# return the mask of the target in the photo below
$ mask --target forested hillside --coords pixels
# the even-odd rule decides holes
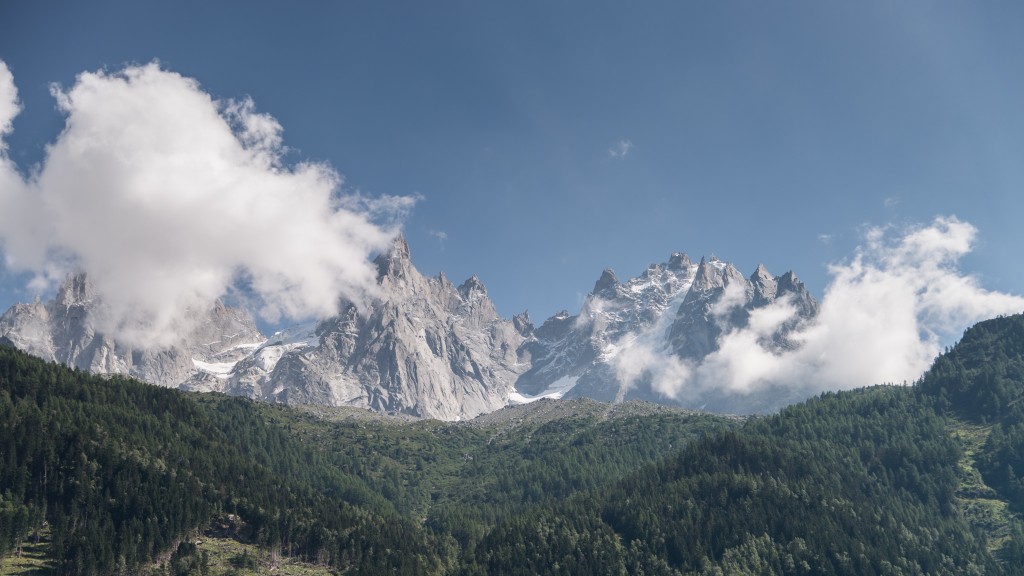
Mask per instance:
[[[470,573],[825,574],[1024,574],[1024,537],[1019,513],[1024,512],[1021,483],[1013,470],[1024,468],[1024,423],[1024,316],[985,321],[966,332],[962,342],[936,362],[934,367],[915,387],[881,386],[824,395],[786,409],[777,415],[749,421],[741,430],[724,432],[704,439],[612,485],[500,524],[477,549]],[[964,428],[987,437],[977,454],[964,454]],[[963,489],[972,472],[981,471],[980,495]],[[995,504],[996,513],[977,507],[978,500]]]
[[[991,427],[979,464],[984,479],[1005,498],[1020,507],[1024,502],[1024,316],[1014,316],[979,323],[967,331],[959,344],[936,361],[932,369],[921,385],[924,392],[941,400],[943,409],[967,421]]]
[[[296,410],[217,395],[190,395],[121,378],[102,379],[33,358],[0,345],[0,552],[8,554],[46,529],[57,574],[136,573],[229,513],[245,520],[246,538],[277,554],[292,555],[348,573],[439,573],[456,569],[461,550],[471,548],[495,522],[540,503],[557,501],[575,492],[606,484],[707,432],[737,425],[736,420],[641,405],[611,407],[586,400],[558,406],[561,416],[535,419],[537,408],[483,425],[396,421],[364,414],[335,421]]]
[[[203,534],[223,527],[227,517],[244,520],[245,529],[227,535],[260,546],[260,560],[291,556],[337,573],[483,574],[1024,574],[1024,486],[1018,474],[1024,467],[1024,317],[1016,315],[975,325],[915,386],[880,386],[820,396],[771,416],[743,421],[640,404],[606,405],[591,401],[545,402],[509,409],[470,422],[404,421],[355,410],[293,409],[222,396],[184,394],[119,378],[101,379],[34,359],[0,346],[0,554],[9,558],[21,545],[41,537],[56,574],[214,573],[197,559]]]

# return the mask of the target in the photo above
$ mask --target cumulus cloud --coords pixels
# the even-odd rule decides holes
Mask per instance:
[[[626,335],[627,340],[619,343],[617,352],[613,359],[613,364],[617,377],[623,382],[631,385],[643,379],[649,381],[652,389],[666,397],[681,399],[684,393],[683,386],[693,381],[694,367],[680,358],[666,351],[662,343],[651,337],[652,332],[639,335]],[[626,390],[621,389],[617,401],[623,400]],[[686,393],[685,398],[691,400],[696,396]]]
[[[0,61],[0,138],[10,134],[13,129],[13,120],[20,111],[17,90],[14,84],[13,76],[5,62]],[[0,139],[0,150],[4,149],[4,143]]]
[[[626,384],[648,377],[654,389],[670,397],[691,400],[711,390],[744,395],[781,387],[809,393],[889,382],[915,381],[930,365],[944,343],[973,323],[996,315],[1024,312],[1024,297],[985,290],[976,277],[962,272],[957,263],[971,251],[978,229],[953,217],[939,217],[928,225],[902,229],[874,227],[866,231],[863,242],[849,261],[830,266],[831,281],[826,289],[816,318],[797,325],[788,335],[795,348],[781,351],[765,345],[781,326],[798,321],[797,308],[786,298],[751,313],[747,326],[725,332],[717,339],[717,349],[698,364],[685,364],[659,345],[659,339],[642,336],[623,343],[614,363],[619,376]],[[712,310],[713,317],[721,318],[740,302],[728,290]]]
[[[34,272],[37,289],[60,281],[68,272],[87,270],[109,311],[100,328],[139,344],[169,344],[187,325],[188,311],[204,308],[232,291],[250,299],[261,316],[270,321],[335,313],[340,296],[360,303],[375,290],[375,272],[367,256],[386,247],[415,197],[371,197],[341,193],[341,176],[328,165],[311,162],[285,165],[281,125],[271,116],[257,112],[253,100],[215,100],[194,81],[153,63],[113,72],[83,72],[68,90],[56,85],[50,89],[67,121],[64,130],[48,148],[44,163],[27,179],[21,177],[7,156],[0,157],[0,239],[8,268]],[[4,135],[18,109],[16,92],[5,65],[0,70],[0,129]]]
[[[614,147],[609,149],[608,153],[611,158],[624,158],[629,154],[634,147],[634,145],[629,139],[625,139],[619,141]]]

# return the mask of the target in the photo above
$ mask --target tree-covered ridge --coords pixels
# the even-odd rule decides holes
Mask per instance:
[[[9,348],[0,347],[0,553],[8,551],[47,522],[60,574],[135,573],[155,557],[176,549],[179,542],[228,512],[246,519],[250,537],[265,548],[352,573],[439,573],[454,567],[463,548],[471,548],[497,520],[614,480],[709,431],[737,424],[731,420],[673,410],[648,416],[625,414],[607,417],[585,411],[552,421],[519,423],[512,434],[507,426],[424,422],[396,423],[379,417],[333,422],[295,410],[217,395],[185,394],[120,378],[103,379],[29,357]]]
[[[741,430],[721,433],[688,445],[684,450],[615,484],[528,517],[518,517],[498,527],[478,549],[472,573],[504,573],[503,567],[520,558],[515,573],[580,573],[733,574],[997,574],[1003,569],[986,551],[981,540],[954,510],[955,470],[959,450],[946,431],[943,418],[909,388],[879,387],[847,393],[829,394],[791,408],[778,415],[751,422]]]
[[[363,504],[356,495],[363,491],[370,502],[373,493],[343,477],[332,477],[318,464],[319,454],[290,440],[284,433],[262,422],[248,402],[227,399],[207,407],[180,393],[118,378],[105,380],[33,359],[8,348],[0,348],[0,436],[3,442],[0,488],[5,504],[0,545],[7,549],[47,521],[60,574],[132,573],[222,511],[237,512],[254,526],[256,536],[266,545],[281,547],[340,566],[379,567],[424,572],[437,569],[438,559],[430,552],[437,546],[430,535],[387,508]]]
[[[958,344],[937,359],[919,384],[923,392],[938,397],[955,413],[976,422],[991,422],[1016,419],[1024,409],[1024,326],[1024,315],[1015,315],[980,322],[966,331]]]
[[[1024,574],[1024,494],[1018,474],[1024,464],[1024,318],[1017,316],[978,324],[916,386],[880,386],[820,396],[771,416],[744,421],[637,405],[608,406],[590,401],[544,402],[501,412],[473,422],[400,421],[353,411],[305,411],[216,395],[185,394],[118,378],[106,380],[45,363],[0,346],[0,552],[9,551],[46,525],[59,574],[141,574],[158,558],[175,574],[205,574],[195,537],[228,517],[244,519],[246,529],[233,535],[259,545],[269,556],[288,555],[347,574]],[[967,506],[999,508],[997,516]]]
[[[955,416],[988,427],[988,435],[983,448],[977,458],[977,466],[984,480],[1018,513],[1024,513],[1024,315],[1015,315],[982,322],[967,330],[959,343],[936,361],[920,384],[922,391],[939,399],[944,409]],[[1024,562],[1024,541],[1016,545],[1015,556]]]

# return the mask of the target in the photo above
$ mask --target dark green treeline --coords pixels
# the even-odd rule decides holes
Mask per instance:
[[[1024,543],[1019,520],[1024,501],[1024,320],[1018,316],[983,322],[966,332],[961,343],[939,358],[924,379],[913,387],[881,386],[820,396],[769,417],[740,420],[634,406],[613,410],[593,402],[548,403],[543,419],[529,408],[481,423],[398,422],[366,415],[322,419],[301,411],[216,395],[185,394],[119,378],[102,379],[34,359],[0,346],[0,552],[8,553],[47,525],[59,574],[132,574],[229,513],[248,522],[246,537],[262,547],[355,574],[1024,574]],[[1004,524],[1012,528],[998,537],[964,511],[961,491],[965,462],[976,468],[996,499],[1010,504]],[[966,454],[955,432],[966,426],[986,437],[976,454]]]

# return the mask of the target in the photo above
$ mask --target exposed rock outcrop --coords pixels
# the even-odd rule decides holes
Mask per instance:
[[[635,399],[732,412],[768,411],[796,399],[773,393],[768,385],[760,396],[737,395],[722,387],[703,387],[698,395],[674,396],[645,376],[645,365],[625,374],[622,359],[639,350],[652,362],[676,362],[692,368],[717,351],[723,336],[748,327],[755,312],[780,304],[789,308],[782,323],[758,334],[758,345],[776,354],[795,347],[791,332],[817,315],[817,304],[792,272],[774,277],[761,265],[747,278],[733,265],[711,257],[694,264],[686,254],[673,252],[667,262],[650,265],[641,275],[623,282],[610,268],[603,271],[577,314],[561,311],[536,327],[526,311],[508,320],[500,317],[477,275],[456,286],[442,274],[426,278],[413,265],[408,244],[399,236],[376,260],[378,293],[363,304],[342,301],[338,315],[285,330],[265,339],[245,312],[216,303],[195,317],[192,329],[174,345],[153,349],[132,347],[98,331],[94,320],[103,308],[85,274],[69,277],[52,301],[16,305],[0,318],[0,340],[39,356],[98,373],[129,375],[158,384],[200,391],[215,391],[283,403],[365,407],[380,412],[450,420],[467,419],[508,405],[546,398],[588,397],[613,403]]]
[[[225,307],[220,301],[214,303],[206,310],[190,315],[190,328],[170,345],[156,348],[128,344],[98,330],[97,315],[102,314],[103,306],[86,274],[81,273],[68,277],[58,290],[54,300],[44,303],[37,300],[30,304],[16,304],[0,317],[0,335],[20,349],[42,358],[99,374],[122,374],[164,386],[177,386],[204,371],[202,367],[230,365],[244,357],[265,339],[248,313],[241,309]]]

